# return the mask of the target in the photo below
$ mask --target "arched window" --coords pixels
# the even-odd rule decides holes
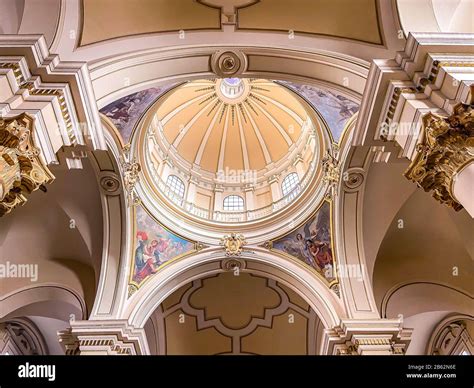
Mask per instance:
[[[289,173],[284,179],[282,183],[282,190],[283,196],[287,196],[288,194],[292,193],[292,196],[297,194],[297,190],[295,190],[295,189],[299,183],[299,179],[297,174],[295,173]]]
[[[243,198],[237,195],[230,195],[225,198],[223,204],[224,211],[243,211],[244,209],[244,202]]]
[[[181,179],[174,175],[169,175],[171,176],[168,176],[166,184],[170,191],[177,195],[180,198],[184,198],[185,189],[185,185]]]

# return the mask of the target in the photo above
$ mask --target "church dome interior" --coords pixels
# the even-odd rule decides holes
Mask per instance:
[[[147,114],[152,120],[143,119],[142,123],[148,126],[143,159],[145,168],[151,177],[151,185],[178,207],[197,217],[224,223],[252,221],[272,214],[283,209],[297,198],[311,181],[313,185],[322,150],[320,143],[325,134],[316,135],[316,131],[326,131],[316,113],[302,97],[279,82],[261,79],[226,78],[222,79],[195,80],[176,86],[159,98]]]
[[[110,356],[235,355],[235,364],[214,368],[249,376],[243,365],[255,356],[316,356],[282,358],[285,368],[270,363],[271,374],[301,375],[304,365],[336,378],[331,384],[367,384],[355,377],[366,362],[379,387],[385,385],[389,369],[399,387],[409,382],[411,356],[423,356],[424,366],[447,362],[457,367],[456,372],[444,370],[443,379],[422,377],[429,386],[468,379],[463,356],[474,356],[474,81],[474,0],[453,0],[0,0],[0,371],[0,387],[24,385],[27,377],[4,372],[28,355],[33,372],[40,361],[58,367],[57,384],[66,387],[65,376],[72,376],[83,385],[91,384],[81,362],[57,361],[48,357],[94,355],[94,367],[103,367],[93,383],[107,377],[109,386],[130,365],[103,361]],[[188,369],[188,359],[142,357],[132,376],[135,384],[157,365],[178,362],[185,375],[197,376],[207,369]],[[70,363],[78,370],[67,374]]]

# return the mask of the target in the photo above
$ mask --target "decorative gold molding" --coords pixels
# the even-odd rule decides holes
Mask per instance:
[[[54,177],[40,157],[40,150],[35,146],[33,134],[34,126],[34,119],[25,113],[21,115],[7,119],[0,118],[0,217],[11,212],[14,208],[27,202],[27,195],[38,189],[46,191],[45,183],[53,183]]]
[[[327,190],[325,196],[326,199],[329,200],[335,196],[337,192],[337,186],[341,176],[339,161],[337,158],[339,148],[337,144],[333,143],[332,151],[328,150],[324,156],[321,161],[323,173],[322,181],[327,184]]]
[[[221,240],[221,244],[224,248],[227,256],[240,256],[242,252],[243,247],[246,243],[245,237],[241,234],[231,233],[229,235],[225,235]]]
[[[474,160],[474,119],[473,104],[458,103],[453,109],[453,115],[446,117],[430,112],[423,117],[422,141],[417,145],[417,154],[404,175],[427,192],[432,191],[432,196],[439,201],[458,211],[464,207],[456,200],[453,194],[453,179],[462,168]]]
[[[123,154],[121,158],[121,165],[123,172],[123,177],[125,189],[127,193],[127,201],[129,206],[133,206],[137,205],[141,202],[139,198],[135,192],[135,186],[139,180],[139,174],[141,170],[141,166],[136,160],[136,158],[130,155],[130,144],[127,144],[123,149]]]

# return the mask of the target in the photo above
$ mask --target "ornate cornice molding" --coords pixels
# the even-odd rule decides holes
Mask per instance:
[[[474,116],[473,105],[459,103],[453,109],[453,114],[446,117],[430,112],[423,117],[423,129],[421,142],[416,146],[417,154],[404,175],[427,192],[432,192],[432,197],[459,212],[463,207],[456,199],[453,193],[453,184],[456,174],[465,166],[474,161]]]
[[[47,164],[59,162],[56,154],[61,147],[78,146],[87,146],[94,150],[106,150],[106,146],[101,123],[87,65],[83,62],[65,62],[60,60],[58,55],[50,54],[44,37],[37,35],[0,35],[0,78],[4,83],[3,95],[0,99],[0,117],[11,117],[26,111],[34,117],[38,135],[37,139]],[[70,168],[81,168],[80,157],[66,158]]]
[[[40,156],[40,150],[36,147],[33,134],[34,126],[34,120],[26,114],[21,115],[10,119],[0,119],[0,217],[11,212],[14,208],[27,202],[27,196],[38,189],[46,191],[45,184],[53,182],[54,176],[47,167]]]
[[[372,320],[343,320],[341,324],[325,331],[326,335],[323,354],[332,355],[403,355],[410,342],[412,330],[403,328],[401,319],[396,320],[390,319]]]
[[[144,329],[138,329],[121,320],[112,320],[110,321],[70,321],[71,327],[58,333],[59,341],[65,350],[67,355],[85,355],[92,354],[115,355],[140,355],[149,354],[148,347],[145,336]]]

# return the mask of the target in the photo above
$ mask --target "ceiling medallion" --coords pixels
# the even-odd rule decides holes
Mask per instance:
[[[246,70],[247,66],[247,59],[245,55],[241,52],[237,50],[231,51],[218,51],[213,54],[211,58],[211,68],[214,73],[219,77],[224,78],[232,77],[241,74]]]
[[[361,186],[364,181],[364,176],[362,172],[358,171],[350,171],[350,170],[343,174],[343,180],[345,188],[349,191],[352,191],[357,189]]]
[[[26,195],[38,189],[46,191],[44,184],[53,182],[54,177],[42,160],[40,156],[40,150],[35,146],[32,132],[34,128],[34,119],[26,114],[22,115],[8,119],[0,119],[0,217],[10,212],[16,207],[24,204],[27,200]]]
[[[227,257],[236,256],[240,256],[242,252],[243,247],[246,243],[245,237],[241,234],[231,233],[229,235],[225,235],[221,240],[220,244],[224,247]]]
[[[108,172],[105,172],[101,174],[100,179],[100,184],[104,194],[109,195],[115,196],[120,194],[120,187],[121,189],[120,181],[116,174]]]
[[[245,268],[245,261],[241,259],[233,258],[229,258],[231,259],[224,259],[221,263],[221,268],[226,271],[233,271],[231,272],[237,273],[243,269]]]

